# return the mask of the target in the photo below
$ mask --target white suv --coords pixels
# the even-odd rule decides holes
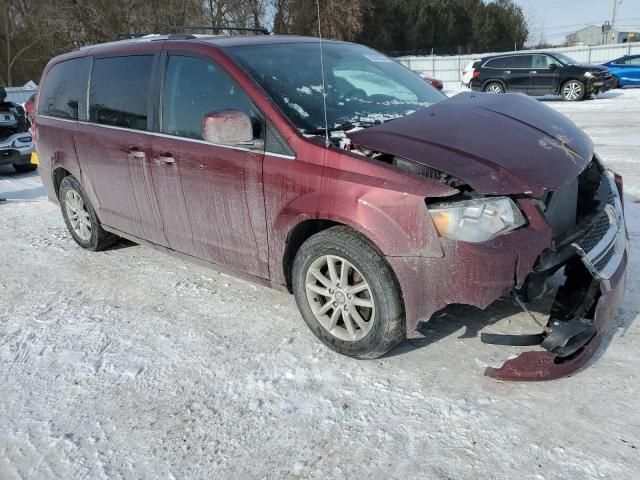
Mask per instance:
[[[462,82],[464,86],[469,87],[471,81],[473,77],[475,63],[479,60],[473,59],[466,64],[462,72]]]

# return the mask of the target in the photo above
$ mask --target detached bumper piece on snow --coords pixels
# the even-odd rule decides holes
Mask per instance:
[[[556,379],[573,373],[585,364],[599,346],[606,329],[607,322],[615,317],[623,297],[628,253],[628,240],[623,211],[621,197],[613,178],[607,177],[611,183],[611,195],[606,210],[606,225],[593,223],[593,235],[586,235],[571,246],[577,254],[566,263],[564,273],[567,280],[559,289],[554,301],[548,323],[541,334],[519,336],[483,334],[482,339],[485,343],[508,345],[539,345],[546,350],[528,351],[507,362],[500,368],[487,368],[485,374],[496,379],[509,380],[531,381]]]

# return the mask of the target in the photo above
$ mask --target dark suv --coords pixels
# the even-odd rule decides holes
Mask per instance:
[[[407,337],[421,336],[421,323],[449,304],[468,304],[481,308],[514,291],[524,303],[542,293],[545,280],[562,269],[565,280],[545,329],[536,338],[545,347],[512,360],[493,377],[535,379],[559,377],[580,367],[598,346],[606,321],[614,316],[623,294],[627,257],[627,238],[621,199],[621,178],[603,168],[588,137],[563,115],[526,96],[479,95],[467,92],[449,99],[396,61],[361,45],[299,37],[184,37],[157,36],[94,46],[53,59],[45,69],[38,96],[35,131],[43,181],[50,199],[59,203],[69,232],[82,248],[104,250],[120,237],[293,293],[304,320],[316,337],[338,352],[360,358],[378,357]],[[252,322],[269,322],[268,316],[246,319],[249,330]]]
[[[581,65],[565,55],[558,53],[535,52],[507,54],[485,57],[474,66],[475,72],[470,85],[472,90],[493,93],[518,92],[539,96],[551,94],[560,95],[567,101],[578,101],[610,89],[613,84],[613,78],[606,67],[595,65]]]

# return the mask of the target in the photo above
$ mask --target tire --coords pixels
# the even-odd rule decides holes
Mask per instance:
[[[33,171],[37,169],[37,165],[33,164],[13,164],[14,169],[19,173],[24,173]]]
[[[499,82],[490,82],[484,87],[483,91],[487,93],[505,93],[505,89],[503,85]]]
[[[613,76],[611,89],[616,89],[621,88],[619,79],[617,76]]]
[[[100,222],[80,183],[73,176],[66,176],[61,182],[58,196],[64,220],[69,231],[76,242],[83,248],[93,251],[100,251],[105,249],[114,244],[119,239],[115,235],[105,231],[102,227]],[[69,218],[75,215],[74,219]]]
[[[300,248],[295,257],[293,268],[293,292],[299,309],[308,327],[324,344],[341,354],[362,359],[378,358],[390,350],[405,338],[405,321],[404,308],[400,289],[394,274],[382,255],[365,237],[347,227],[337,226],[313,235]],[[332,277],[329,271],[329,262],[334,262],[336,283],[331,281]],[[312,271],[323,275],[324,281],[319,280]],[[336,290],[330,290],[327,284],[332,285]],[[307,288],[312,283],[314,290]],[[363,283],[368,288],[362,289]],[[326,295],[319,294],[318,289]]]
[[[584,83],[578,80],[572,79],[564,83],[561,88],[560,93],[562,97],[565,101],[578,101],[582,100],[585,96],[586,90]]]

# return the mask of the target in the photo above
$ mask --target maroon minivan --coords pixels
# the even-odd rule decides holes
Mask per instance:
[[[449,304],[466,304],[484,308],[502,296],[511,295],[524,307],[541,293],[550,276],[563,278],[545,328],[538,336],[484,335],[485,342],[536,346],[488,374],[500,379],[553,379],[578,369],[598,347],[607,321],[615,316],[623,295],[628,246],[623,210],[621,177],[605,170],[589,138],[564,116],[523,95],[460,94],[448,99],[398,62],[357,44],[287,36],[238,36],[156,35],[88,47],[50,60],[42,79],[34,128],[42,178],[51,200],[59,202],[66,225],[78,245],[91,250],[105,249],[122,237],[265,284],[293,292],[304,320],[319,339],[337,352],[359,358],[378,358],[405,338],[420,336],[421,323]]]

